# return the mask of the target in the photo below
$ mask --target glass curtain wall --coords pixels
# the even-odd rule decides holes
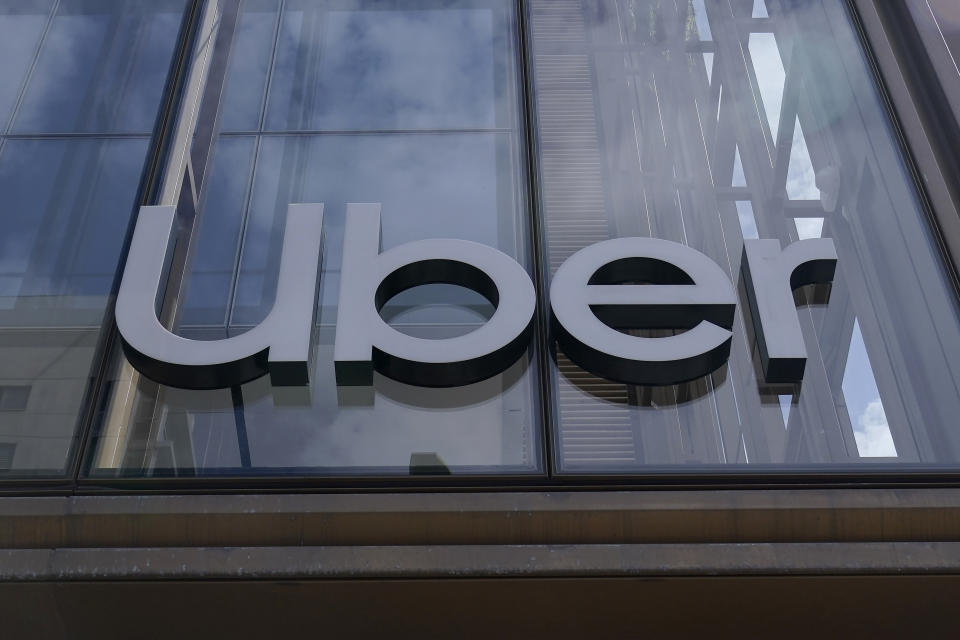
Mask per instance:
[[[137,194],[170,63],[187,0],[134,1],[108,0],[0,0],[0,194],[3,204],[0,249],[0,475],[59,475],[68,467],[96,345]]]
[[[157,385],[140,376],[117,354],[87,462],[91,478],[166,476],[400,476],[424,474],[525,474],[542,472],[541,429],[548,432],[558,475],[950,468],[960,460],[960,435],[950,419],[960,410],[958,293],[910,173],[847,4],[830,0],[533,0],[526,4],[542,253],[532,255],[515,3],[504,0],[232,0],[223,3],[202,94],[196,105],[199,117],[177,215],[183,229],[161,317],[181,336],[214,340],[245,332],[262,320],[273,303],[287,205],[299,202],[324,202],[325,245],[311,389],[272,388],[267,378],[223,390],[189,391]],[[550,369],[539,380],[534,349],[504,374],[470,386],[430,390],[377,376],[372,389],[337,388],[332,359],[346,203],[381,203],[383,249],[426,237],[462,238],[497,247],[533,272],[538,260],[545,275],[541,303],[558,266],[580,248],[612,238],[642,235],[679,242],[706,254],[724,269],[739,293],[730,360],[710,376],[679,385],[638,387],[596,377],[551,344]],[[802,384],[774,385],[764,383],[740,266],[744,239],[833,239],[840,259],[832,286],[800,289],[794,293],[808,358]],[[410,289],[387,303],[381,314],[397,329],[426,339],[468,334],[493,312],[485,299],[455,286],[433,285]],[[23,403],[24,392],[15,388],[0,403]],[[541,384],[552,415],[537,412]],[[26,106],[29,92],[12,103]]]
[[[224,2],[192,150],[190,176],[178,213],[190,232],[186,267],[170,283],[177,303],[166,312],[178,334],[195,339],[218,339],[242,333],[261,322],[273,304],[287,204],[323,202],[325,240],[311,389],[302,392],[272,387],[267,377],[231,389],[192,391],[159,386],[139,376],[125,376],[119,355],[111,401],[104,407],[90,462],[91,476],[242,475],[402,475],[464,473],[531,473],[541,469],[537,381],[532,351],[503,374],[469,386],[441,389],[408,386],[377,374],[372,388],[337,388],[332,361],[346,203],[375,202],[382,205],[382,249],[425,238],[460,238],[495,247],[529,268],[532,263],[521,123],[515,6],[507,0],[412,1],[312,0],[245,0]],[[382,309],[383,318],[399,330],[425,339],[467,334],[491,316],[493,308],[482,296],[452,285],[426,285],[398,294]]]
[[[551,378],[558,470],[569,473],[855,468],[869,463],[908,466],[951,465],[960,460],[958,365],[960,334],[954,289],[844,2],[829,0],[531,0],[530,11],[547,267],[551,274],[568,255],[586,245],[615,237],[648,236],[684,243],[714,259],[740,287],[730,362],[710,376],[680,385],[647,387],[619,384],[592,376],[556,350]],[[802,384],[774,387],[758,377],[758,355],[739,269],[744,238],[778,239],[782,245],[818,236],[833,238],[839,257],[836,277],[830,289],[795,292],[808,358]]]

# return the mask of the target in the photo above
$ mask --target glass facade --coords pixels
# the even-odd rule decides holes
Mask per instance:
[[[552,373],[558,469],[567,472],[641,472],[667,468],[782,468],[871,463],[952,463],[960,457],[960,440],[950,417],[960,410],[957,370],[952,354],[960,348],[960,333],[953,285],[942,261],[847,9],[838,2],[729,2],[552,2],[533,0],[531,14],[546,248],[544,258],[551,272],[576,249],[613,237],[648,236],[682,243],[708,255],[743,289],[740,263],[744,239],[776,238],[784,245],[809,238],[832,237],[838,254],[837,274],[829,291],[799,290],[795,292],[808,358],[802,385],[767,385],[758,374],[758,355],[748,305],[739,305],[729,363],[710,376],[680,385],[653,387],[618,385],[585,372],[558,351]]]
[[[340,475],[481,473],[520,474],[541,470],[537,385],[532,352],[500,376],[453,389],[417,388],[378,375],[372,390],[337,389],[332,361],[346,203],[375,201],[382,205],[382,249],[429,237],[460,238],[495,247],[527,266],[531,264],[531,239],[524,171],[515,15],[510,2],[481,0],[454,2],[417,2],[258,1],[226,4],[214,55],[226,58],[221,78],[212,70],[201,107],[216,124],[193,142],[193,170],[198,189],[193,256],[182,277],[176,327],[180,335],[196,339],[222,338],[241,333],[262,321],[273,305],[287,205],[298,202],[324,202],[324,262],[315,340],[315,364],[310,394],[273,389],[266,377],[232,389],[193,391],[162,387],[140,377],[130,408],[106,407],[107,437],[100,438],[91,471],[93,475],[274,474]],[[412,288],[390,299],[380,313],[394,328],[421,338],[451,337],[476,329],[493,311],[481,295],[453,285],[434,284]]]
[[[186,4],[183,0],[152,2],[89,0],[64,1],[6,0],[0,4],[0,189],[3,199],[0,292],[0,473],[17,476],[60,474],[67,468],[91,374],[97,343],[131,217],[135,210],[144,166]]]
[[[344,479],[471,476],[537,479],[613,475],[952,469],[960,462],[960,432],[950,419],[960,408],[960,332],[954,271],[944,253],[851,8],[833,0],[529,0],[163,0],[0,0],[0,191],[5,205],[0,283],[0,475],[62,476],[83,449],[81,481],[174,477]],[[500,374],[464,387],[418,387],[375,374],[373,387],[337,387],[333,358],[347,203],[380,203],[382,251],[430,237],[468,240],[500,250],[523,266],[538,289],[539,307],[527,353]],[[579,366],[558,346],[548,320],[552,275],[574,252],[605,240],[627,237],[664,238],[698,250],[720,265],[738,292],[730,358],[712,374],[680,385],[644,386],[604,379]],[[324,203],[324,243],[309,388],[274,387],[267,376],[226,389],[192,390],[156,384],[126,361],[111,315],[132,216],[139,204],[176,204],[176,236],[157,316],[177,336],[216,341],[246,333],[265,319],[274,303],[287,210],[290,203]],[[813,238],[832,238],[839,256],[834,283],[793,292],[808,357],[802,383],[765,384],[740,264],[744,239],[774,239],[785,245]],[[386,301],[379,314],[395,330],[424,340],[468,335],[490,319],[496,306],[482,295],[458,285],[434,283],[408,289]],[[158,116],[189,124],[195,122],[153,167]],[[143,185],[163,179],[178,188],[167,202],[145,196]],[[178,61],[189,69],[192,85],[179,87],[170,73]],[[667,337],[677,330],[629,330],[638,337]],[[194,36],[179,38],[188,13]]]

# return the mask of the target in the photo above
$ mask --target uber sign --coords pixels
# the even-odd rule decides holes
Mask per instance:
[[[337,385],[372,385],[374,369],[399,381],[422,386],[444,387],[470,384],[504,371],[525,353],[531,337],[536,304],[535,288],[523,267],[504,253],[485,245],[458,239],[419,240],[380,252],[380,204],[348,204],[334,354]],[[575,253],[556,271],[550,290],[553,335],[565,353],[581,367],[610,380],[643,385],[667,385],[699,378],[721,367],[729,357],[736,302],[734,287],[721,268],[702,253],[676,242],[631,236],[597,243]],[[288,210],[274,307],[262,323],[242,335],[215,341],[190,340],[170,333],[157,319],[157,307],[172,242],[175,207],[141,207],[117,302],[116,319],[128,360],[144,375],[164,385],[197,389],[230,387],[269,373],[274,386],[308,385],[310,340],[316,306],[322,241],[323,204],[291,204]],[[838,257],[831,239],[810,239],[781,248],[778,240],[746,240],[741,263],[766,383],[797,382],[803,377],[806,352],[791,290],[809,284],[832,282]],[[492,318],[477,330],[457,338],[425,339],[408,336],[387,325],[378,312],[391,297],[408,288],[429,283],[453,283],[481,293],[496,308]],[[667,337],[636,337],[620,330],[661,329],[684,331]]]

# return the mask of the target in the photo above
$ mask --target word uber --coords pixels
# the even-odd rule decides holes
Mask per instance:
[[[532,336],[536,291],[525,269],[509,256],[489,246],[458,239],[425,239],[380,251],[380,204],[348,204],[334,353],[337,385],[372,385],[374,370],[408,384],[436,387],[467,385],[502,372],[525,353]],[[563,351],[580,366],[604,378],[639,385],[667,385],[699,378],[721,367],[729,357],[736,303],[735,289],[725,272],[705,254],[669,240],[628,236],[597,243],[575,252],[555,273],[550,289],[553,333]],[[220,340],[198,341],[174,335],[159,322],[156,309],[171,248],[175,211],[171,206],[141,208],[117,301],[116,318],[127,358],[139,371],[156,382],[177,387],[200,389],[230,387],[269,373],[274,386],[308,385],[311,332],[317,300],[322,242],[323,204],[289,204],[274,305],[264,321],[244,334]],[[807,239],[782,248],[778,240],[745,240],[741,267],[766,383],[801,381],[807,356],[792,291],[804,285],[832,283],[838,258],[831,239]],[[479,292],[496,308],[491,318],[475,331],[453,338],[423,339],[403,334],[385,322],[378,311],[393,296],[412,287],[433,283],[451,283]],[[683,332],[663,337],[634,336],[620,330],[665,329]]]

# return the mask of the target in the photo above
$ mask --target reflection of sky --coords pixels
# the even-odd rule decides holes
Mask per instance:
[[[742,233],[744,239],[758,239],[759,235],[754,215],[752,204],[750,201],[736,201],[736,207],[739,221]]]
[[[338,404],[329,339],[320,339],[311,407],[274,407],[270,395],[261,390],[260,399],[247,402],[247,424],[254,464],[269,466],[392,466],[405,470],[413,452],[436,452],[449,465],[530,465],[531,409],[527,397],[529,378],[504,390],[504,376],[497,376],[473,385],[440,389],[412,387],[376,376],[376,388],[389,393],[378,393],[373,406],[343,406]],[[510,423],[510,407],[516,409],[516,423]],[[258,384],[254,383],[244,387],[252,391]],[[516,446],[506,446],[512,439]]]
[[[798,238],[802,240],[817,238],[822,237],[824,218],[820,217],[815,217],[811,218],[794,218],[794,223],[797,230]]]
[[[0,246],[0,307],[6,310],[1,323],[41,326],[65,324],[85,325],[98,323],[118,262],[122,238],[131,214],[147,143],[147,139],[101,140],[92,139],[6,140],[0,160],[0,190],[4,198],[4,231]],[[0,18],[0,118],[5,126],[20,92],[25,91],[12,129],[18,133],[47,133],[108,131],[137,131],[148,135],[152,129],[182,15],[185,0],[164,0],[149,3],[85,0],[57,3],[57,12],[40,42],[53,2],[5,3]]]
[[[798,117],[795,122],[786,183],[786,190],[788,198],[798,200],[819,200],[821,196],[820,191],[816,184],[816,177],[802,127]],[[810,218],[795,218],[794,222],[800,240],[822,237],[824,218],[819,217]]]
[[[193,257],[187,277],[187,291],[182,314],[183,324],[203,324],[222,325],[225,321],[236,256],[239,246],[245,201],[256,140],[253,136],[223,136],[216,143],[213,168],[205,187],[205,205],[201,214],[196,240],[198,248]]]
[[[764,0],[754,0],[751,17],[754,18],[767,18],[769,17],[766,6]]]
[[[712,41],[712,35],[706,10],[704,3],[705,0],[692,0],[695,22],[700,41]]]
[[[259,322],[272,302],[282,237],[280,232],[289,202],[324,202],[325,268],[322,290],[323,306],[334,309],[338,293],[338,277],[346,202],[378,202],[382,204],[382,242],[384,249],[427,237],[461,238],[493,246],[516,257],[517,245],[501,233],[513,227],[514,210],[500,200],[515,188],[504,164],[509,144],[508,135],[488,133],[329,135],[305,137],[265,137],[261,144],[244,243],[234,322],[242,324]],[[201,218],[198,243],[190,277],[184,324],[219,324],[223,321],[240,234],[253,137],[222,137],[218,145],[208,188],[207,204]]]
[[[896,456],[897,452],[888,426],[884,410],[858,321],[855,322],[842,383],[842,388],[853,429],[859,454],[863,457]]]
[[[268,114],[269,129],[403,129],[495,126],[494,52],[506,43],[495,41],[491,10],[440,10],[327,12],[325,22],[312,21],[303,11],[287,11],[283,20]],[[303,81],[304,65],[315,74],[316,80]],[[321,29],[326,38],[319,43]]]
[[[248,308],[253,315],[234,316],[239,323],[259,321],[273,295],[272,277],[264,278],[266,270],[276,271],[281,239],[277,229],[289,202],[325,202],[324,225],[327,270],[322,288],[324,306],[335,306],[337,293],[337,267],[342,259],[341,248],[346,202],[378,202],[382,204],[382,243],[384,249],[427,237],[461,238],[493,246],[512,254],[516,252],[513,246],[501,247],[498,216],[514,217],[512,211],[499,212],[498,189],[500,179],[497,144],[506,144],[505,137],[497,134],[449,134],[320,136],[307,138],[275,137],[264,138],[257,170],[238,289],[237,309]]]
[[[495,77],[495,56],[505,53],[504,24],[494,24],[492,10],[402,10],[322,11],[287,10],[281,19],[266,119],[266,129],[349,129],[352,133],[292,136],[266,135],[260,139],[246,225],[241,227],[255,138],[221,136],[208,180],[184,322],[216,324],[223,321],[236,253],[241,252],[233,324],[258,323],[272,304],[287,203],[323,202],[325,239],[321,324],[334,322],[347,202],[381,202],[383,249],[426,237],[462,238],[494,246],[522,260],[516,237],[515,184],[511,160],[511,134],[453,131],[438,133],[360,133],[353,130],[487,128],[496,126],[497,106],[506,93],[502,74]],[[517,364],[513,376],[497,376],[477,384],[447,390],[410,387],[376,376],[374,405],[348,406],[338,401],[332,361],[333,327],[323,327],[320,332],[313,396],[307,406],[277,406],[266,378],[243,386],[246,426],[254,466],[391,467],[404,473],[414,452],[435,452],[449,465],[515,465],[529,468],[535,455],[530,381],[525,360]],[[224,112],[225,130],[256,129],[275,14],[242,13],[235,45],[245,49],[232,59]],[[168,403],[172,411],[187,409],[196,415],[193,445],[209,466],[237,465],[232,402],[220,393],[218,405],[204,408],[215,394],[171,390]],[[402,312],[398,319],[409,322],[483,321],[484,306],[472,292],[461,296],[473,309],[446,309],[433,305]],[[427,302],[431,290],[448,302],[458,288],[439,285],[401,295],[409,306]]]
[[[16,132],[85,132],[116,131],[149,133],[152,129],[181,20],[184,0],[167,0],[148,4],[125,2],[75,2],[62,4],[47,33],[36,65],[32,72],[15,125]]]
[[[59,301],[63,306],[88,305],[101,309],[114,277],[123,235],[131,213],[147,143],[146,139],[118,139],[110,140],[82,139],[26,140],[7,140],[0,156],[0,192],[4,196],[3,234],[0,240],[0,273],[17,276],[5,279],[2,294],[33,297],[37,303],[52,304],[58,296],[90,296],[90,301],[75,298],[71,304]]]
[[[239,17],[231,50],[230,67],[221,111],[222,131],[257,130],[265,89],[276,20],[276,10],[263,11],[244,3],[242,12]]]
[[[735,149],[734,165],[732,182],[732,186],[737,187],[746,187],[747,185],[743,166],[740,154],[739,145]]]
[[[786,190],[788,198],[796,200],[819,200],[820,192],[816,185],[816,176],[804,134],[798,117],[795,124],[788,167]]]
[[[785,71],[775,37],[773,33],[750,33],[748,40],[748,47],[755,72],[762,100],[770,129],[775,141],[777,137],[785,82]]]
[[[536,457],[534,412],[530,399],[532,380],[526,360],[518,361],[507,373],[472,385],[437,389],[407,386],[376,374],[374,386],[377,393],[373,405],[348,405],[338,399],[332,359],[333,329],[320,329],[309,404],[285,403],[275,395],[266,376],[243,386],[245,428],[254,467],[311,467],[346,468],[389,467],[395,472],[406,473],[412,453],[436,452],[448,466],[493,467],[505,465],[528,470],[534,466]],[[175,446],[192,454],[176,460],[182,466],[230,467],[239,465],[234,407],[228,390],[190,391],[169,388],[164,394],[166,425],[179,422],[184,412],[190,412],[190,435],[166,430],[163,437],[172,441],[189,436],[190,443],[178,442]]]
[[[15,101],[47,16],[36,14],[0,14],[0,87],[0,126],[5,126]]]

